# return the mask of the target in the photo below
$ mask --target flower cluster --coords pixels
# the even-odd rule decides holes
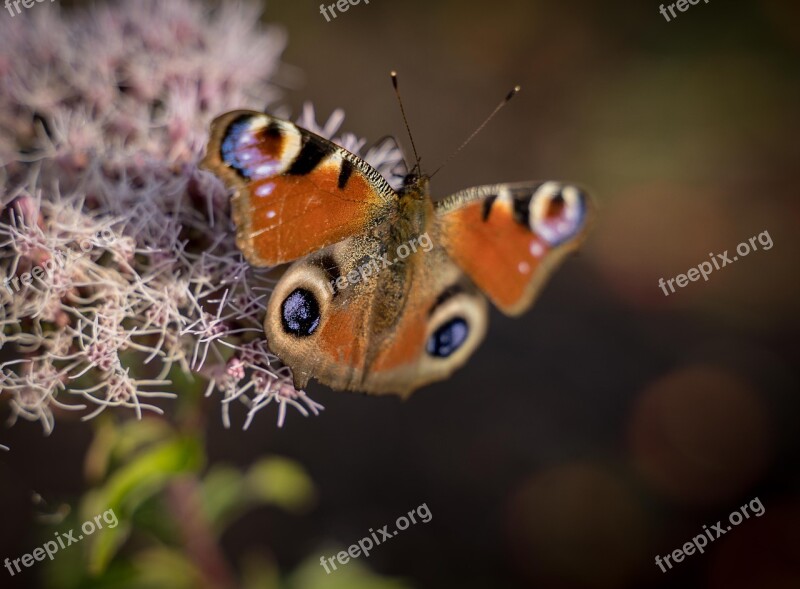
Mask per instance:
[[[111,407],[161,411],[157,398],[175,396],[176,373],[183,379],[207,378],[207,394],[222,393],[223,422],[229,426],[229,404],[240,401],[248,407],[247,427],[258,410],[273,402],[279,406],[278,423],[282,426],[289,404],[305,415],[318,413],[321,406],[293,387],[289,368],[281,365],[265,346],[262,325],[271,285],[267,270],[250,268],[236,248],[226,189],[215,176],[199,168],[212,117],[235,108],[263,109],[282,98],[274,83],[286,69],[279,60],[287,39],[282,29],[261,24],[258,6],[247,2],[225,2],[212,6],[195,0],[141,0],[96,6],[87,11],[63,13],[56,3],[0,22],[0,362],[0,402],[9,402],[14,417],[40,421],[48,433],[59,410],[77,410],[86,420]],[[337,110],[322,127],[316,124],[313,108],[306,104],[298,123],[358,153],[365,142],[348,133],[335,138],[344,116]],[[387,176],[403,158],[396,146],[383,142],[363,156]]]

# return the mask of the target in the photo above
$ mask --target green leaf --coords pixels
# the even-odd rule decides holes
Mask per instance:
[[[330,573],[327,573],[320,563],[319,557],[312,557],[307,560],[291,575],[289,585],[290,589],[413,589],[411,585],[404,580],[382,577],[372,572],[358,559],[352,559],[343,565],[336,561],[337,569],[333,570],[329,564]],[[328,549],[320,552],[320,554],[331,555],[336,554],[335,550]]]
[[[199,440],[189,437],[181,437],[158,444],[136,456],[133,460],[116,471],[108,480],[101,492],[108,508],[120,508],[125,506],[131,511],[146,498],[161,490],[168,481],[179,475],[197,472],[202,466],[204,460],[203,449]]]
[[[86,470],[88,476],[91,481],[97,481],[106,476],[109,468],[113,468],[113,464],[123,462],[146,445],[163,440],[174,434],[167,422],[160,418],[146,417],[141,420],[130,420],[116,426],[112,419],[102,419],[96,420],[96,431],[85,460]]]
[[[85,470],[88,479],[93,483],[102,480],[107,474],[111,458],[111,454],[114,446],[118,440],[118,430],[110,419],[100,419],[95,420],[95,433],[84,460]]]
[[[103,571],[130,531],[130,518],[138,506],[147,499],[162,490],[169,481],[183,474],[197,472],[203,465],[203,450],[199,440],[187,437],[181,437],[158,444],[142,452],[111,475],[105,485],[99,489],[87,494],[81,510],[84,520],[89,520],[100,514],[111,510],[119,521],[118,528],[106,528],[89,537],[89,567],[94,574]]]
[[[140,551],[134,559],[135,566],[139,572],[138,581],[140,587],[171,589],[192,589],[207,586],[203,579],[202,573],[179,551],[167,548],[159,547]]]
[[[165,420],[155,417],[144,417],[143,419],[126,421],[119,428],[113,456],[118,460],[124,460],[146,445],[166,439],[174,434],[171,427]]]
[[[91,537],[91,541],[88,545],[89,561],[89,573],[95,575],[104,571],[114,556],[130,535],[132,527],[129,522],[120,522],[115,528],[105,528],[94,533]]]
[[[263,554],[249,553],[242,559],[241,574],[242,581],[241,585],[243,589],[281,589],[282,586],[278,567],[275,561],[271,558]]]
[[[245,485],[249,496],[260,502],[277,505],[289,511],[295,512],[305,510],[314,502],[316,494],[312,480],[301,466],[297,463],[288,459],[272,457],[258,461],[250,468],[245,477]]]
[[[242,474],[234,468],[226,466],[218,466],[211,469],[202,482],[203,504],[206,518],[215,532],[219,533],[223,531],[228,524],[246,509],[246,496]]]

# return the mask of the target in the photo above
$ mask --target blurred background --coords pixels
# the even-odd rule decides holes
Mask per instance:
[[[235,570],[270,563],[263,586],[326,587],[780,588],[800,588],[800,453],[798,381],[799,235],[798,167],[800,14],[797,4],[780,0],[700,3],[666,23],[656,2],[411,0],[362,2],[327,23],[316,2],[267,2],[264,19],[287,30],[286,102],[296,114],[310,100],[322,121],[337,107],[346,111],[345,129],[374,141],[390,133],[408,145],[388,73],[397,69],[404,103],[425,170],[434,170],[516,83],[523,90],[465,150],[437,176],[431,189],[440,198],[467,186],[504,181],[555,179],[574,181],[590,189],[597,203],[597,219],[586,245],[555,274],[532,311],[516,321],[493,312],[488,338],[469,364],[450,379],[419,391],[408,401],[338,393],[312,383],[307,392],[327,409],[317,418],[291,415],[282,430],[264,413],[247,432],[221,427],[218,399],[207,400],[206,468],[228,464],[245,472],[268,457],[285,457],[291,484],[280,501],[267,502],[230,521],[220,539],[223,554]],[[42,543],[36,518],[72,503],[90,488],[87,452],[99,452],[98,425],[61,418],[51,437],[43,438],[40,425],[25,422],[3,432],[2,441],[14,449],[0,455],[0,558],[16,557]],[[433,516],[329,576],[319,565],[319,557],[332,555],[425,502]],[[758,496],[766,509],[663,574],[654,562]],[[766,230],[774,243],[666,297],[657,280],[668,279]],[[60,570],[31,569],[13,579],[0,569],[0,586],[115,586],[113,582],[68,585],[70,559],[79,564],[78,550],[55,561]],[[220,479],[220,490],[242,483]],[[48,504],[30,500],[34,489]]]

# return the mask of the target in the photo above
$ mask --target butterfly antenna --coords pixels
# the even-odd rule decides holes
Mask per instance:
[[[416,149],[404,109],[399,90],[396,71],[391,71],[392,82],[397,98],[406,130],[409,137],[416,162],[414,168],[419,173],[420,162],[421,158],[420,158]]]
[[[516,85],[495,108],[477,129],[430,175],[431,178],[437,173],[457,155],[474,138],[515,95],[521,90],[520,86]]]

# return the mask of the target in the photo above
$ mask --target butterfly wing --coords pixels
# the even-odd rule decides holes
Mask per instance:
[[[235,193],[232,199],[232,216],[237,229],[237,245],[249,262],[256,266],[271,266],[294,260],[368,229],[397,207],[397,194],[380,174],[360,158],[329,141],[294,124],[252,111],[232,111],[213,120],[204,167],[218,175]]]
[[[585,193],[576,186],[552,182],[501,184],[473,188],[457,193],[437,204],[437,217],[443,245],[449,255],[503,313],[516,316],[529,308],[549,275],[567,254],[577,248],[585,236],[590,216],[591,202]]]
[[[484,337],[488,319],[486,299],[440,247],[434,247],[435,239],[427,234],[431,247],[417,251],[402,262],[388,266],[379,261],[387,252],[384,240],[363,236],[351,238],[294,263],[276,286],[269,303],[265,327],[270,350],[292,367],[296,386],[303,387],[311,377],[335,389],[406,396],[424,384],[445,378],[467,361]]]

